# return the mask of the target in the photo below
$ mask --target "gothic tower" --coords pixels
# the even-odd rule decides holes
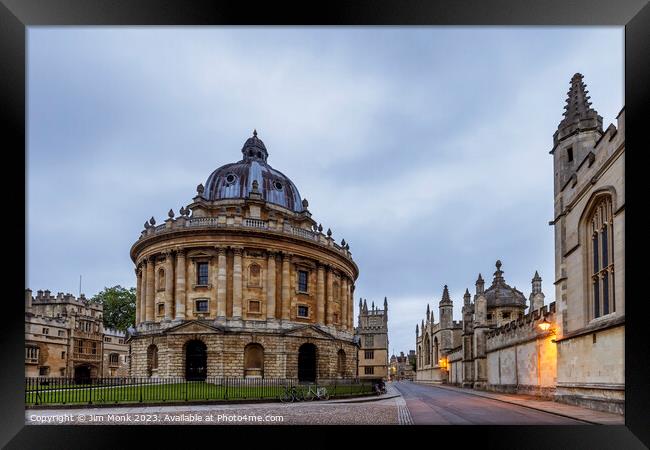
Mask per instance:
[[[531,279],[532,287],[531,293],[529,297],[530,307],[529,312],[542,308],[544,305],[544,300],[545,296],[542,290],[542,280],[537,271],[536,271],[534,276],[532,280]]]

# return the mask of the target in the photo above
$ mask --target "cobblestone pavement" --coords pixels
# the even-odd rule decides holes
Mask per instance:
[[[136,425],[193,424],[200,425],[259,424],[280,425],[339,424],[361,425],[366,424],[399,424],[397,397],[365,402],[325,402],[321,401],[287,404],[278,403],[250,404],[174,406],[129,407],[46,410],[26,410],[26,424],[68,424],[113,425],[117,424]]]

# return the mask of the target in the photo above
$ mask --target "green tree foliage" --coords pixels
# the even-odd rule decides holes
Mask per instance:
[[[136,289],[133,287],[127,289],[119,285],[112,287],[106,287],[90,300],[103,305],[103,324],[105,328],[112,328],[122,331],[126,331],[128,327],[133,326],[135,322],[136,298]]]

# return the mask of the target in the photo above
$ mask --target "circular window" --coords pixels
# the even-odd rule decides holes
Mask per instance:
[[[278,190],[282,190],[283,188],[283,187],[282,183],[278,181],[274,181],[273,186]]]
[[[234,174],[230,173],[226,175],[225,179],[227,184],[232,184],[236,181],[236,177]]]

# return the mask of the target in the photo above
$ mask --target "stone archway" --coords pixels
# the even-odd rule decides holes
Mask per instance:
[[[298,377],[299,381],[305,381],[312,382],[316,380],[317,376],[317,348],[314,344],[306,343],[301,345],[298,351]]]
[[[207,348],[204,342],[200,340],[191,340],[186,343],[185,350],[185,357],[186,365],[185,378],[189,381],[204,381],[207,377]]]
[[[91,366],[86,364],[75,366],[74,371],[74,380],[76,384],[86,384],[90,383],[92,375],[92,370]]]

